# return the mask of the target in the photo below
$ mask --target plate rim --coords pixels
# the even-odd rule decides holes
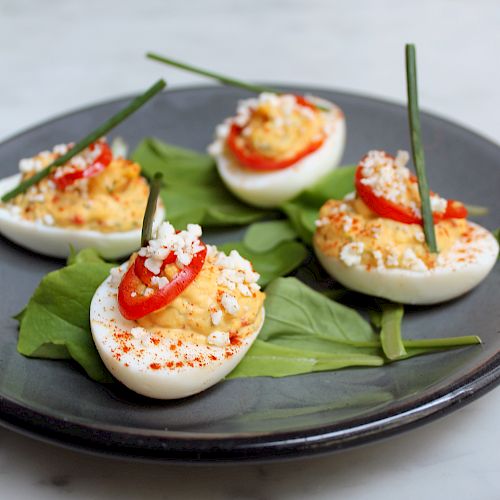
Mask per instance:
[[[0,425],[37,439],[89,453],[131,459],[185,463],[224,463],[238,461],[267,461],[327,453],[361,445],[415,428],[461,407],[493,389],[500,384],[500,351],[473,370],[445,387],[434,391],[426,397],[391,407],[391,411],[380,410],[350,421],[355,426],[325,425],[307,430],[290,430],[285,432],[253,433],[231,437],[221,437],[214,433],[193,438],[190,432],[146,430],[110,425],[93,425],[58,417],[46,412],[40,411],[0,394]],[[1,147],[41,127],[76,114],[134,98],[137,93],[105,100],[76,108],[39,122],[16,133],[0,142]],[[301,91],[334,93],[350,99],[361,99],[385,106],[404,108],[400,103],[388,99],[324,87],[293,84],[272,84],[276,87]],[[487,147],[500,149],[499,145],[489,138],[460,124],[431,112],[424,111],[422,115],[480,140]],[[207,91],[225,88],[220,85],[195,85],[172,87],[162,93],[181,93],[187,91]]]

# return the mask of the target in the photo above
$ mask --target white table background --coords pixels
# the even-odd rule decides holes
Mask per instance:
[[[172,2],[157,0],[127,1],[0,0],[0,140],[62,112],[111,98],[141,91],[162,75],[174,86],[207,82],[200,78],[147,61],[142,55],[149,49],[244,79],[278,81],[318,85],[405,101],[403,46],[408,40],[417,43],[421,107],[452,119],[498,141],[500,134],[500,3],[496,0],[428,0],[410,3],[399,0],[370,1],[294,0],[247,1],[229,0]],[[329,499],[387,498],[422,499],[499,499],[500,391],[496,390],[445,418],[388,440],[326,457],[277,464],[224,467],[187,467],[133,463],[85,455],[41,443],[0,428],[0,499],[125,499],[134,498]]]

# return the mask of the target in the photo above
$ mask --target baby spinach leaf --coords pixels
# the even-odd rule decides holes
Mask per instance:
[[[188,223],[198,223],[208,227],[212,226],[241,225],[250,223],[263,217],[271,212],[265,210],[249,206],[240,201],[226,189],[217,172],[214,160],[208,155],[170,145],[153,138],[143,139],[132,155],[132,159],[140,164],[144,175],[151,179],[156,172],[162,172],[164,180],[164,186],[161,192],[162,200],[165,206],[167,219],[177,228],[182,228]]]
[[[92,379],[102,382],[108,382],[112,380],[101,360],[94,345],[90,330],[89,317],[90,302],[96,289],[108,275],[112,265],[97,257],[96,251],[86,250],[70,257],[70,265],[45,276],[35,291],[24,311],[18,317],[20,328],[18,343],[18,351],[25,356],[58,359],[73,359],[79,363]]]
[[[261,376],[280,377],[320,371],[340,369],[354,364],[358,366],[379,366],[383,364],[383,358],[364,354],[350,354],[331,352],[322,352],[310,350],[290,348],[282,345],[257,339],[245,357],[227,378],[236,378]]]
[[[369,324],[355,310],[330,300],[322,294],[313,290],[295,278],[278,278],[267,287],[265,304],[266,312],[265,322],[257,340],[244,358],[228,378],[259,376],[279,377],[303,373],[337,369],[352,366],[379,366],[392,361],[384,353],[383,342],[392,356],[392,351],[387,347],[394,339],[382,341],[381,337],[373,332]],[[399,340],[396,344],[403,343],[402,349],[397,351],[401,360],[415,356],[478,343],[479,339],[474,336],[438,339],[418,339],[402,341],[398,330]],[[381,320],[384,328],[391,328],[392,321],[397,331],[402,315],[402,306],[393,305],[389,307],[384,306]]]
[[[259,222],[251,224],[245,234],[243,241],[248,250],[261,253],[269,251],[273,249],[282,242],[295,240],[299,236],[288,220],[271,220],[273,221]]]

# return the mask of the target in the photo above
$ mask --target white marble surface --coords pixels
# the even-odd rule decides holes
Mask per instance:
[[[369,1],[296,0],[248,1],[225,0],[178,2],[157,0],[127,1],[0,0],[0,139],[66,110],[141,90],[159,76],[166,76],[172,86],[203,81],[191,75],[166,69],[142,58],[145,51],[154,50],[243,78],[323,85],[404,101],[403,44],[409,40],[418,44],[421,106],[466,125],[497,141],[500,136],[500,67],[498,63],[500,8],[499,1],[431,0],[410,3],[399,0]],[[225,467],[181,467],[132,463],[89,456],[43,444],[0,428],[0,499],[130,499],[135,498],[330,499],[386,498],[499,499],[500,391],[496,390],[453,414],[418,429],[372,445],[321,458],[269,465]]]

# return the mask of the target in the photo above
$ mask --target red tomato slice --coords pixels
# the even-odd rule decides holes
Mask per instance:
[[[63,190],[68,186],[72,184],[77,180],[83,178],[89,178],[95,176],[107,167],[111,162],[113,157],[111,149],[107,143],[100,141],[90,145],[89,147],[90,151],[94,150],[97,144],[101,148],[101,152],[95,160],[84,169],[71,171],[59,177],[53,176],[52,180],[56,185],[59,190]]]
[[[375,195],[371,187],[362,183],[363,176],[362,171],[362,166],[358,165],[355,176],[355,184],[357,193],[367,206],[381,217],[388,218],[407,224],[423,224],[422,218],[415,214],[409,207],[395,203],[382,197]],[[433,213],[433,218],[435,223],[445,219],[456,218],[467,218],[467,208],[461,203],[454,200],[447,200],[447,206],[445,212]],[[418,182],[416,177],[412,175],[408,181],[412,183]]]
[[[227,140],[227,144],[229,148],[241,164],[253,170],[262,171],[267,171],[280,170],[289,167],[308,155],[312,153],[321,147],[325,139],[324,134],[319,140],[311,142],[309,145],[291,157],[284,160],[275,160],[261,155],[257,152],[249,149],[241,145],[238,140],[244,127],[232,124]],[[294,96],[296,100],[297,104],[316,110],[315,106],[302,96]]]
[[[119,309],[121,313],[126,319],[135,320],[145,316],[166,306],[171,302],[191,284],[201,270],[205,261],[207,249],[203,242],[200,242],[204,249],[195,254],[190,264],[181,269],[171,281],[165,286],[161,288],[154,288],[152,293],[148,295],[143,295],[138,291],[143,289],[144,283],[136,273],[135,261],[130,267],[122,279],[118,289],[118,299]],[[170,256],[164,260],[169,260]]]

